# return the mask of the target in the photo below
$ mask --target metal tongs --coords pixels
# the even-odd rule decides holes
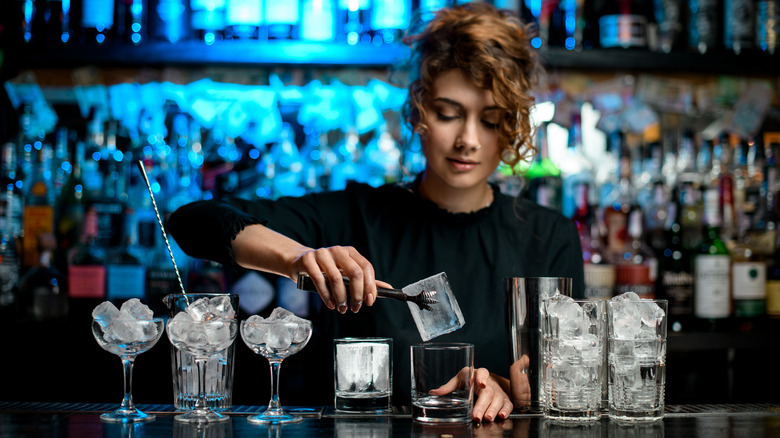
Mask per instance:
[[[427,291],[421,290],[418,294],[410,295],[399,289],[385,288],[377,286],[378,297],[390,298],[402,301],[415,303],[421,309],[431,311],[432,309],[430,306],[439,302],[434,297],[437,291]],[[317,292],[315,285],[307,273],[299,273],[297,283],[297,288],[303,290],[313,292]],[[345,276],[341,276],[346,287],[349,288],[349,278]]]

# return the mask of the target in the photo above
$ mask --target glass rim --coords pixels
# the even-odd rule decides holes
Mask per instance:
[[[235,297],[239,297],[239,294],[227,292],[187,292],[186,297],[191,297],[195,296],[204,297],[215,297],[224,296]],[[170,297],[172,298],[179,297],[185,297],[184,293],[178,292],[176,293],[171,293],[166,295],[163,299]]]
[[[422,343],[414,344],[410,346],[411,349],[424,350],[446,350],[469,349],[474,349],[474,343],[458,342],[435,342],[433,343]]]
[[[392,343],[393,338],[389,337],[345,337],[341,338],[334,338],[334,342],[350,343],[373,342],[382,342],[387,341]]]

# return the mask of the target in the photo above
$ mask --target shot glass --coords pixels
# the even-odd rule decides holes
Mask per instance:
[[[334,375],[335,407],[336,411],[374,413],[390,411],[392,406],[392,338],[342,338],[334,340]]]
[[[235,351],[235,341],[227,349],[217,352],[210,356],[206,364],[206,398],[208,409],[217,412],[228,410],[232,404]],[[193,409],[198,398],[198,368],[193,355],[176,347],[171,345],[171,360],[173,384],[174,407],[180,411],[188,411]],[[164,304],[168,307],[171,319],[180,312],[185,311],[189,304],[202,298],[212,298],[227,295],[234,313],[238,315],[238,295],[234,294],[200,293],[188,293],[186,297],[182,294],[170,294],[163,298]]]
[[[473,364],[474,354],[474,344],[462,343],[426,343],[411,345],[411,385],[412,417],[414,421],[426,423],[466,423],[471,421],[474,392],[473,384],[474,370]]]
[[[542,378],[544,389],[543,409],[545,418],[561,421],[599,421],[602,396],[604,357],[605,307],[603,301],[576,300],[564,295],[557,295],[552,298],[544,300],[542,306],[542,356],[543,365]]]
[[[661,420],[664,414],[665,364],[667,333],[667,300],[638,299],[635,294],[629,298],[627,293],[607,301],[608,358],[609,368],[609,417],[612,419],[632,422]]]

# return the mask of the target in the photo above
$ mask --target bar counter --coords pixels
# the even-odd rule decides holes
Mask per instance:
[[[538,413],[513,413],[509,419],[494,423],[454,425],[430,425],[413,422],[408,409],[399,408],[387,415],[352,415],[337,413],[330,407],[292,407],[287,409],[305,418],[301,423],[273,426],[260,426],[247,423],[247,417],[265,409],[264,406],[234,406],[228,413],[230,421],[199,426],[180,423],[173,420],[176,413],[172,405],[140,404],[136,406],[144,412],[157,414],[153,422],[130,424],[103,423],[98,415],[116,408],[118,404],[73,403],[0,402],[0,438],[55,437],[145,437],[199,437],[203,438],[282,437],[322,437],[355,438],[426,437],[434,438],[461,437],[501,437],[522,438],[545,437],[569,437],[596,438],[605,437],[658,438],[666,436],[692,438],[744,437],[749,438],[780,437],[780,404],[671,405],[666,407],[665,419],[656,422],[628,424],[611,420],[604,414],[599,422],[581,425],[547,421]]]

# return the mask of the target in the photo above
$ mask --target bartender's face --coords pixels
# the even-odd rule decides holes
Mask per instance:
[[[425,122],[429,129],[421,139],[423,148],[427,161],[426,177],[433,177],[454,188],[470,188],[483,184],[494,171],[500,162],[498,126],[503,113],[494,102],[492,92],[478,87],[465,76],[460,69],[454,69],[440,75],[434,82],[426,106]]]

